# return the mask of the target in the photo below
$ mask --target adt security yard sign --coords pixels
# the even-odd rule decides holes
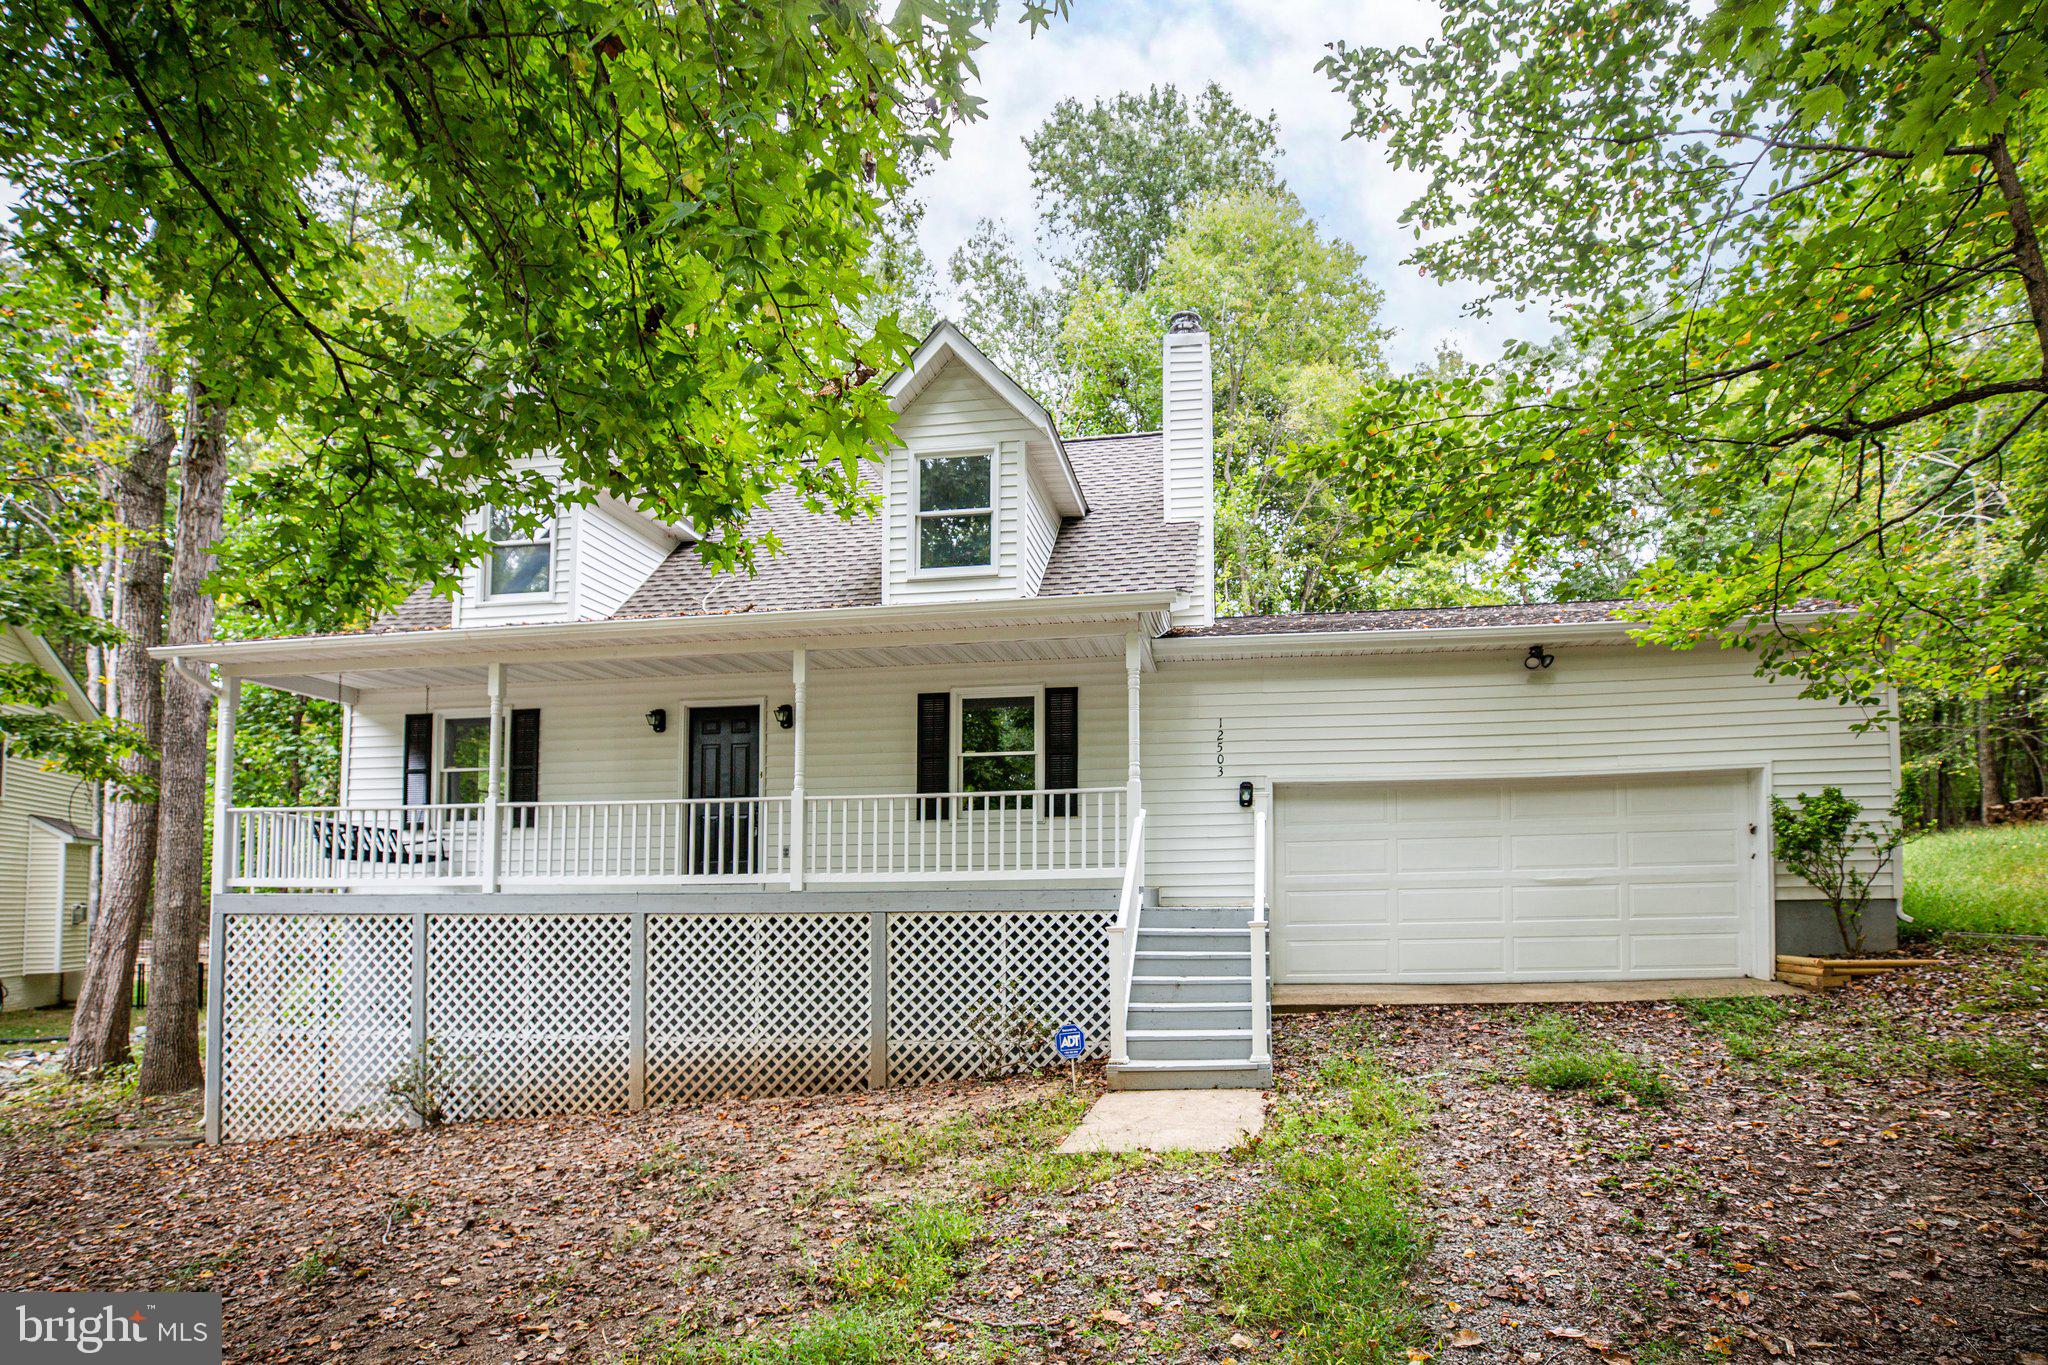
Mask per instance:
[[[1086,1046],[1086,1037],[1084,1031],[1076,1024],[1067,1024],[1059,1027],[1053,1035],[1053,1045],[1058,1056],[1073,1062],[1083,1056]]]

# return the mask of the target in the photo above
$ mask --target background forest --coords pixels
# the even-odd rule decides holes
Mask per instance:
[[[146,932],[171,973],[202,933],[209,682],[151,664],[149,643],[351,627],[478,550],[455,530],[469,506],[542,508],[554,495],[512,472],[521,452],[557,449],[582,497],[615,492],[710,529],[734,526],[779,487],[851,516],[865,507],[855,465],[888,431],[875,386],[936,316],[950,316],[1079,436],[1157,426],[1159,337],[1172,311],[1196,309],[1214,337],[1220,609],[1256,613],[1615,598],[1644,599],[1652,639],[1743,645],[1821,694],[1898,709],[1907,826],[1953,825],[2045,788],[2048,286],[2038,235],[2047,72],[2036,5],[1728,4],[1449,1],[1439,37],[1419,48],[1334,45],[1318,73],[1355,107],[1358,151],[1420,174],[1414,259],[1437,276],[1485,283],[1484,306],[1538,302],[1557,322],[1551,341],[1394,370],[1373,262],[1312,217],[1289,187],[1275,120],[1217,88],[1158,86],[1060,106],[1025,138],[1038,202],[1031,223],[986,222],[943,263],[917,249],[918,174],[948,152],[948,129],[977,116],[972,57],[996,10],[980,0],[919,3],[821,21],[797,3],[650,13],[604,3],[428,8],[138,5],[117,12],[0,0],[0,170],[15,204],[0,234],[0,615],[45,635],[88,684],[108,720],[65,727],[18,708],[0,717],[14,750],[110,784],[103,900],[92,971],[114,981]],[[240,791],[261,804],[335,798],[337,709],[254,688],[237,732]],[[197,1081],[196,992],[170,975],[151,999],[158,1088]],[[82,1014],[69,1065],[90,1071],[126,1057],[126,1003],[105,992]],[[1816,597],[1857,603],[1856,618],[1795,638],[1777,613]],[[0,701],[34,708],[52,685],[24,667],[0,673]],[[773,548],[723,537],[734,573]]]

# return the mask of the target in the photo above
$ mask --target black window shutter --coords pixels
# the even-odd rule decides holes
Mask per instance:
[[[507,799],[515,803],[539,801],[540,709],[513,709],[510,716]],[[514,813],[516,823],[523,828],[532,824],[535,812],[527,810]]]
[[[404,762],[402,782],[402,805],[425,805],[433,803],[432,776],[433,716],[429,713],[407,714],[404,721]]]
[[[1072,686],[1045,689],[1044,767],[1046,787],[1054,791],[1071,790],[1079,788],[1078,757],[1078,689]],[[1075,815],[1078,802],[1076,797],[1055,795],[1049,798],[1048,813],[1055,816]]]
[[[951,694],[944,692],[918,694],[917,703],[917,747],[916,790],[920,793],[942,793],[950,790],[950,740]],[[944,818],[948,802],[937,800],[918,802],[919,819]]]

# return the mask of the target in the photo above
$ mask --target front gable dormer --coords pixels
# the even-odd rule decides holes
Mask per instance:
[[[1085,515],[1086,503],[1051,415],[949,324],[941,322],[885,390],[897,414],[896,443],[884,454],[883,601],[895,603],[1031,596],[1037,592],[1063,518]]]
[[[523,624],[605,619],[617,611],[681,542],[695,538],[687,527],[672,525],[623,500],[600,493],[591,503],[565,504],[537,524],[487,507],[471,514],[464,529],[489,536],[491,552],[463,568],[461,593],[452,607],[452,624],[464,626]],[[559,478],[559,462],[538,459],[529,466],[553,479]]]

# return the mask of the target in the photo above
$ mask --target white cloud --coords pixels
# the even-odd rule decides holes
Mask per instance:
[[[1401,262],[1414,243],[1398,216],[1420,187],[1419,177],[1390,168],[1379,146],[1364,140],[1345,140],[1352,108],[1315,67],[1331,42],[1420,43],[1436,32],[1436,7],[1427,0],[1386,0],[1369,7],[1338,0],[1077,0],[1074,18],[1033,35],[1006,16],[990,43],[977,54],[986,118],[958,132],[952,154],[920,187],[928,206],[920,240],[939,269],[980,217],[995,217],[1027,244],[1036,215],[1023,140],[1062,98],[1094,99],[1169,81],[1192,92],[1213,79],[1250,110],[1278,115],[1282,144],[1281,173],[1326,231],[1350,241],[1367,254],[1370,273],[1386,292],[1385,320],[1396,330],[1389,357],[1400,367],[1425,361],[1446,340],[1475,358],[1491,358],[1510,337],[1547,335],[1539,313],[1468,318],[1459,311],[1471,290],[1445,287]]]

